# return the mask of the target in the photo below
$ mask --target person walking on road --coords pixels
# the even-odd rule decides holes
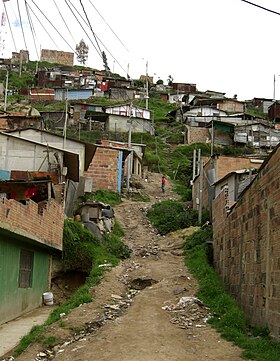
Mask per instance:
[[[162,176],[162,182],[161,186],[162,190],[162,193],[166,193],[165,192],[166,179],[165,176]]]

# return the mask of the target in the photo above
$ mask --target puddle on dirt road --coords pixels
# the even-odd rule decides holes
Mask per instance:
[[[155,284],[159,282],[155,280],[150,278],[146,279],[137,278],[133,280],[132,280],[130,284],[130,288],[137,290],[142,290]]]

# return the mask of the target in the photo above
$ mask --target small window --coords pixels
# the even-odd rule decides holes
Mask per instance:
[[[32,286],[32,277],[33,265],[34,253],[30,251],[25,250],[21,250],[20,256],[19,275],[19,288],[31,288]]]

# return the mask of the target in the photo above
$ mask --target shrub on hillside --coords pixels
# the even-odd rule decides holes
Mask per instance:
[[[164,235],[170,232],[185,228],[192,226],[198,225],[198,213],[196,210],[185,208],[183,203],[179,201],[174,201],[168,200],[155,204],[152,208],[148,210],[147,215],[152,224],[153,224],[160,234]],[[205,219],[202,220],[205,222]]]
[[[95,200],[101,202],[105,204],[109,204],[110,206],[114,206],[120,204],[121,202],[121,195],[118,193],[112,191],[104,190],[100,190],[102,189],[98,190],[94,191],[96,192],[87,193],[79,198],[80,202],[84,202],[88,200]]]
[[[129,257],[131,252],[128,246],[125,245],[120,238],[123,235],[123,231],[117,221],[115,225],[112,233],[104,235],[103,241],[98,240],[94,235],[79,222],[77,222],[69,219],[64,222],[63,245],[63,264],[64,270],[79,270],[90,274],[92,267],[104,263],[118,264],[118,260]]]
[[[206,244],[206,242],[212,241],[213,236],[212,227],[210,226],[208,226],[201,229],[200,229],[191,235],[186,237],[185,240],[186,242],[184,246],[184,249],[187,250],[191,249],[199,245]]]

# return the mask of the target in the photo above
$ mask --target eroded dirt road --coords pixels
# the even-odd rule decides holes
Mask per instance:
[[[181,248],[183,234],[193,233],[193,228],[177,232],[164,237],[157,235],[145,217],[145,210],[150,204],[127,201],[115,208],[115,213],[125,232],[124,240],[133,250],[132,257],[107,273],[100,285],[92,289],[93,299],[91,303],[82,305],[73,311],[50,329],[49,336],[60,338],[61,342],[50,354],[52,359],[78,361],[175,361],[206,360],[241,361],[241,350],[221,338],[218,333],[205,322],[209,316],[209,310],[195,298],[197,284],[185,266]],[[160,175],[150,175],[148,182],[144,183],[146,192],[150,194],[152,202],[173,196],[168,182],[164,197],[160,192]],[[16,360],[46,360],[48,352],[33,345]]]

